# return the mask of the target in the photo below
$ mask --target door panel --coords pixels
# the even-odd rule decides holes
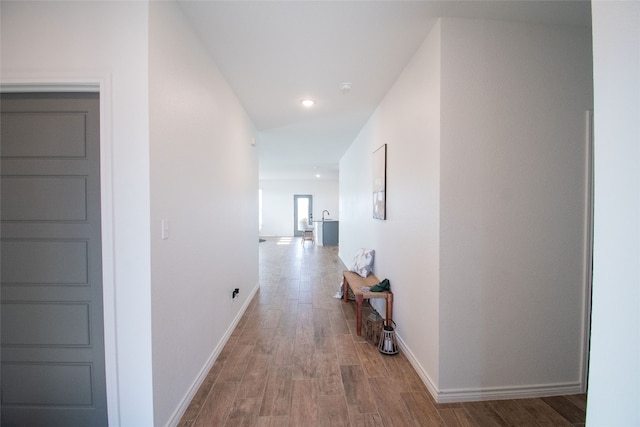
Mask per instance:
[[[0,250],[2,296],[1,323],[2,426],[107,426],[107,418],[104,361],[100,215],[99,100],[98,94],[1,94],[1,194],[0,217],[1,221]]]
[[[2,190],[3,196],[2,219],[8,221],[83,221],[87,220],[86,203],[86,177],[80,176],[65,176],[61,177],[43,176],[36,177],[32,176],[17,176],[3,175]]]
[[[2,375],[3,381],[7,381],[14,385],[3,393],[3,399],[6,405],[54,406],[58,407],[71,405],[88,406],[92,404],[91,376],[91,364],[64,365],[39,363],[9,363],[3,364]],[[38,393],[33,393],[34,389],[38,389]]]
[[[31,240],[20,240],[2,239],[3,282],[14,286],[23,285],[56,285],[62,283],[66,285],[88,285],[88,251],[87,242],[79,241]]]
[[[7,114],[2,117],[2,158],[63,158],[67,157],[84,158],[86,154],[85,133],[85,113],[81,111],[72,112],[50,111],[25,111],[18,114]]]

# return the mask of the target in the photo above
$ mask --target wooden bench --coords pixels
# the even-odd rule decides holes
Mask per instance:
[[[365,292],[360,287],[371,287],[381,282],[375,275],[371,274],[365,278],[362,277],[356,273],[349,271],[344,271],[342,285],[344,302],[348,302],[348,290],[351,289],[355,297],[356,309],[356,327],[357,335],[361,336],[362,320],[362,304],[364,299],[381,298],[386,299],[386,321],[389,322],[392,320],[392,312],[393,294],[391,291],[375,292]]]

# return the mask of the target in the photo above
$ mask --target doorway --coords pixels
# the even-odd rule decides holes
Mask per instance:
[[[107,426],[102,271],[100,152],[100,96],[96,93],[8,93],[1,96],[2,125],[1,198],[2,327],[2,425],[78,425]]]
[[[294,195],[294,224],[293,222],[294,236],[298,237],[302,235],[302,232],[298,230],[298,225],[300,220],[305,219],[310,226],[313,220],[313,199],[312,195]]]

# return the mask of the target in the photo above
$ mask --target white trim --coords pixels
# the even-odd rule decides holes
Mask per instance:
[[[584,264],[585,272],[585,290],[583,316],[582,356],[581,365],[581,371],[582,393],[586,393],[587,389],[588,380],[590,345],[591,323],[592,291],[593,269],[593,209],[594,211],[593,201],[593,115],[592,111],[585,111],[585,138],[586,150],[585,162],[586,166],[585,181],[585,203],[586,207],[584,232],[585,236],[585,245]]]
[[[230,325],[222,338],[212,353],[194,381],[179,405],[174,412],[165,426],[177,426],[200,387],[205,380],[208,374],[236,327],[255,295],[259,287],[259,283],[256,283],[242,307]]]
[[[105,375],[108,421],[110,426],[120,426],[117,356],[117,343],[115,292],[114,223],[113,204],[112,115],[111,108],[112,90],[110,73],[94,73],[91,77],[64,74],[44,76],[30,73],[3,73],[0,77],[0,92],[98,92],[100,96],[100,160],[101,174],[100,178],[101,196],[102,268],[105,363]]]
[[[396,334],[397,341],[400,349],[421,379],[434,399],[436,399],[438,395],[438,389],[436,384],[432,380],[425,370],[422,367],[415,356],[408,347],[400,335]]]
[[[583,382],[544,384],[521,386],[490,387],[459,389],[439,390],[437,386],[426,373],[404,341],[400,336],[396,334],[397,341],[401,350],[423,382],[434,399],[438,403],[452,403],[474,401],[499,400],[512,399],[534,398],[563,395],[580,394],[585,392],[583,389]]]
[[[566,395],[578,394],[582,393],[582,386],[580,382],[575,383],[568,383],[546,384],[523,386],[499,387],[488,387],[468,389],[458,389],[440,390],[436,398],[436,403],[449,403],[494,400],[506,400]]]

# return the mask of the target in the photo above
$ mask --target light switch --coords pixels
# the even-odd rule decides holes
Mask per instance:
[[[162,240],[166,240],[169,238],[170,232],[169,220],[165,219],[162,219],[161,224],[161,236]]]

